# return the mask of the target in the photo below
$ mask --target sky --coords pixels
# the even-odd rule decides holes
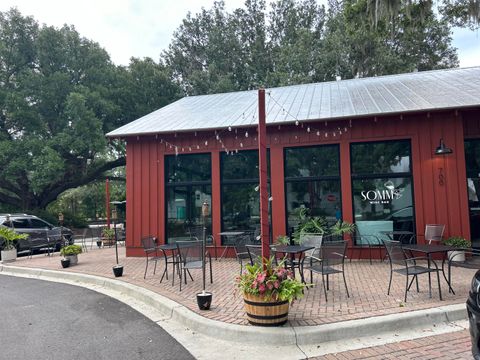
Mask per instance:
[[[211,8],[214,0],[83,0],[79,1],[65,0],[0,0],[0,11],[7,11],[12,7],[17,7],[24,16],[32,16],[40,23],[59,27],[65,24],[73,25],[82,36],[99,43],[110,55],[113,62],[118,65],[128,65],[130,57],[150,57],[157,62],[162,51],[168,48],[173,33],[181,23],[189,10],[193,14],[200,11],[202,7]],[[480,66],[480,33],[462,29],[455,29],[453,37],[453,45],[458,48],[458,53],[461,67]],[[227,11],[243,6],[245,0],[225,0]]]

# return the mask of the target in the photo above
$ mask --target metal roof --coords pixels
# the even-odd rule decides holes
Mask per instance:
[[[428,71],[377,77],[298,85],[266,89],[266,114],[267,124],[291,123],[297,121],[325,120],[410,112],[469,107],[480,105],[480,67]],[[258,123],[257,90],[185,97],[106,134],[110,137],[215,129],[256,125]]]

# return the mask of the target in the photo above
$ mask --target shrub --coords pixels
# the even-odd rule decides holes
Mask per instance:
[[[81,253],[82,253],[82,247],[79,245],[77,245],[73,244],[75,245],[70,245],[63,247],[60,251],[61,255],[66,256],[73,255],[77,255]]]

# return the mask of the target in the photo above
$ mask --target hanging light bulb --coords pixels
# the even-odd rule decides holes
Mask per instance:
[[[316,134],[318,136],[320,136],[320,131],[317,131]]]
[[[310,127],[307,127],[307,131],[309,134],[311,130]]]
[[[205,146],[208,146],[208,140],[205,141]]]
[[[218,134],[216,136],[216,140],[219,140],[220,138]]]
[[[231,125],[230,127],[229,125],[228,129],[231,133],[232,130]]]
[[[295,125],[298,126],[299,125],[299,121],[297,120],[296,119]]]
[[[200,149],[200,146],[198,145],[196,146],[197,150]]]
[[[245,136],[247,139],[249,135],[248,132],[248,131],[246,131]]]
[[[240,147],[243,148],[243,144],[244,143],[240,142]]]
[[[190,153],[192,150],[192,148],[190,146],[189,149]]]
[[[328,138],[328,133],[326,131],[325,136],[325,138]]]

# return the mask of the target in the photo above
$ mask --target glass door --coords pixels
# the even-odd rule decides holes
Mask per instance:
[[[480,248],[480,139],[470,140],[465,141],[465,152],[467,176],[467,185],[469,209],[470,227],[472,246],[476,248]]]

